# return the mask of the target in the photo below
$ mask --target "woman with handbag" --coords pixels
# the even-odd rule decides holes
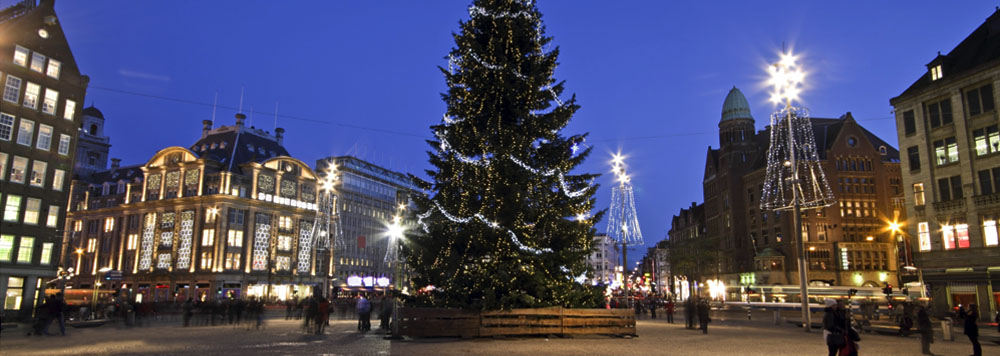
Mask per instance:
[[[830,299],[824,300],[825,306],[823,324],[824,331],[823,333],[824,339],[828,347],[828,356],[837,356],[842,348],[846,345],[847,339],[847,331],[846,327],[848,322],[845,316],[841,311],[840,305],[836,300]]]

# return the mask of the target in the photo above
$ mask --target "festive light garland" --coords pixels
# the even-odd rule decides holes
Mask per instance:
[[[445,209],[435,200],[430,201],[435,205],[424,213],[417,215],[418,219],[418,224],[421,224],[425,233],[430,233],[427,223],[423,221],[432,214],[434,209],[438,210],[445,217],[452,222],[465,224],[470,222],[475,219],[496,230],[505,230],[513,243],[521,250],[527,252],[537,255],[544,253],[549,253],[554,251],[549,248],[543,248],[541,249],[528,246],[522,243],[519,239],[516,233],[509,229],[503,229],[499,223],[490,220],[478,212],[471,217],[460,218],[451,214]]]
[[[821,165],[818,155],[811,122],[808,111],[804,108],[790,107],[777,111],[771,115],[770,137],[771,146],[768,151],[767,160],[767,168],[760,206],[762,210],[784,210],[793,208],[792,189],[796,189],[800,206],[806,208],[824,207],[834,204],[834,196]],[[797,180],[792,175],[791,158],[793,154],[798,168],[799,176]],[[789,123],[792,127],[792,137],[789,137]],[[791,124],[787,116],[791,114]]]

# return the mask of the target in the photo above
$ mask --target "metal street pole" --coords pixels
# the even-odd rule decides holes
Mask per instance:
[[[795,240],[797,244],[800,293],[801,301],[803,327],[805,332],[810,332],[811,326],[807,283],[807,274],[806,249],[804,245],[804,236],[802,236],[801,209],[796,185],[799,179],[795,153],[795,143],[791,109],[791,103],[790,98],[786,98],[787,125],[789,140],[788,150],[789,154],[789,160],[791,167],[792,180],[791,184],[792,188],[793,218],[793,233],[796,237]]]

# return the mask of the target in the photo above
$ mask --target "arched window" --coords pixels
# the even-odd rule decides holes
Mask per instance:
[[[96,124],[91,124],[90,128],[89,129],[89,134],[92,135],[97,135],[97,128],[98,128]]]

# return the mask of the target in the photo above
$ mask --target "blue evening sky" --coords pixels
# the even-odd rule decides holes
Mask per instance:
[[[289,153],[308,163],[330,155],[353,155],[393,169],[421,174],[428,166],[423,138],[431,136],[428,126],[439,122],[445,106],[438,95],[446,89],[440,71],[460,19],[467,19],[469,1],[58,1],[55,6],[82,73],[92,78],[86,105],[95,104],[107,117],[105,132],[112,137],[111,157],[123,158],[123,164],[141,164],[159,149],[175,145],[188,147],[200,137],[202,119],[211,119],[213,96],[218,93],[217,124],[232,125],[241,87],[245,87],[244,111],[254,110],[252,125],[273,131],[276,102]],[[784,41],[802,55],[808,87],[801,96],[814,117],[838,117],[849,110],[863,125],[890,143],[897,143],[889,102],[925,72],[925,65],[940,51],[947,53],[994,11],[993,1],[725,1],[542,1],[538,4],[549,33],[561,50],[556,77],[567,81],[567,93],[576,93],[581,107],[564,133],[590,132],[594,153],[578,172],[607,173],[599,180],[598,207],[607,208],[613,179],[608,162],[611,153],[620,150],[628,156],[644,238],[649,246],[665,237],[672,216],[692,202],[702,202],[702,180],[707,147],[718,146],[717,127],[725,94],[735,85],[746,94],[759,129],[765,126],[772,108],[764,84],[766,63],[776,59]],[[630,264],[646,251],[630,252]]]

